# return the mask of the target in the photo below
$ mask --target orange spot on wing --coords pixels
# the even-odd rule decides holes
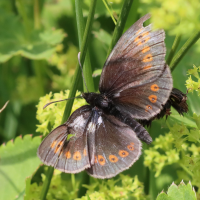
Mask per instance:
[[[149,51],[151,49],[149,48],[151,47],[147,46],[143,48],[142,52],[145,53]]]
[[[145,112],[149,112],[147,111],[152,109],[152,106],[151,105],[147,105],[145,111]]]
[[[84,149],[83,154],[85,156],[87,156],[87,152],[86,149]]]
[[[149,35],[149,32],[147,31],[141,34],[143,35],[141,36],[145,37],[145,36]]]
[[[118,160],[117,156],[113,155],[109,155],[109,159],[111,163],[112,161],[114,163],[118,161]]]
[[[137,44],[137,46],[144,44],[151,38],[149,37],[148,37],[144,39],[139,41]]]
[[[62,149],[63,141],[59,141],[61,142],[58,142],[56,147],[54,151],[56,154],[59,150],[60,152],[61,147]]]
[[[157,84],[153,84],[152,86],[151,84],[151,90],[155,92],[159,90],[159,86]]]
[[[151,95],[148,97],[149,99],[152,103],[156,103],[157,99],[157,96],[155,95]]]
[[[51,147],[52,148],[54,148],[55,144],[56,146],[57,141],[56,140],[52,142]]]
[[[149,62],[153,60],[153,58],[151,54],[147,54],[143,59],[142,61],[145,62]]]
[[[81,153],[78,151],[76,151],[73,155],[73,159],[78,161],[81,160]]]
[[[130,154],[128,152],[124,150],[120,150],[118,154],[121,156],[119,157],[126,157]]]
[[[144,70],[146,70],[152,67],[152,65],[148,65],[144,67]]]
[[[105,159],[102,155],[98,155],[98,161],[100,165],[105,165]]]
[[[136,36],[137,35],[142,31],[142,28],[140,29],[136,32]]]
[[[131,151],[135,150],[134,149],[133,145],[128,145],[127,148]]]
[[[134,143],[133,142],[129,143],[133,146],[134,146]]]
[[[70,151],[68,151],[65,153],[65,157],[68,159],[71,158],[71,154]]]
[[[134,42],[137,42],[144,36],[140,35],[138,36],[134,39]]]

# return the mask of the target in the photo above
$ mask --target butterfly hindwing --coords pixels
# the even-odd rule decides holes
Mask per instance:
[[[67,133],[67,126],[64,124],[63,124],[54,129],[42,142],[39,147],[37,153],[38,156],[43,163],[47,165],[54,166],[56,163],[64,144],[68,134]]]
[[[88,154],[87,135],[85,129],[90,118],[91,112],[91,107],[87,105],[88,106],[83,106],[75,111],[70,117],[66,123],[58,127],[51,132],[44,140],[40,146],[38,150],[38,155],[43,162],[47,165],[50,165],[64,172],[73,173],[77,173],[89,167],[90,165]],[[70,140],[66,138],[70,136]]]
[[[143,28],[143,23],[151,16],[148,14],[141,18],[124,33],[115,46],[107,60],[102,71],[99,87],[100,92],[108,95],[109,96],[117,96],[119,89],[125,86],[132,87],[146,83],[155,79],[162,73],[164,68],[165,62],[165,56],[166,50],[164,42],[165,36],[164,30],[151,31],[151,24]]]
[[[89,153],[94,154],[94,162],[91,167],[85,170],[92,176],[98,178],[109,178],[113,177],[122,171],[129,168],[139,157],[141,153],[141,143],[132,129],[112,116],[110,114],[109,116],[102,113],[97,120],[97,125],[95,129],[95,139],[90,141],[92,141],[95,143],[95,151]],[[93,135],[88,135],[89,137]],[[91,146],[91,144],[88,145]]]

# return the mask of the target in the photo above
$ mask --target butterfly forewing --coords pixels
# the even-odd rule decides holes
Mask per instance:
[[[151,29],[151,25],[143,28],[143,24],[151,15],[146,15],[140,19],[126,32],[123,35],[119,40],[107,60],[102,71],[99,87],[100,92],[112,97],[118,95],[118,90],[124,86],[129,87],[133,87],[139,85],[144,84],[156,79],[163,71],[165,63],[165,56],[166,50],[164,42],[165,34],[163,30],[160,30],[152,32]]]
[[[119,93],[118,97],[114,98],[113,100],[118,110],[123,110],[123,112],[129,113],[133,118],[140,119],[149,119],[159,113],[162,108],[162,107],[168,99],[171,92],[172,86],[172,79],[169,67],[166,65],[163,73],[158,79],[154,81],[137,87],[129,88],[123,88]]]
[[[139,157],[141,153],[141,143],[132,129],[112,116],[103,114],[102,112],[102,116],[99,116],[98,121],[99,121],[98,125],[95,130],[95,142],[94,163],[91,167],[86,170],[92,176],[98,178],[109,178],[113,177],[122,171],[129,168]],[[90,137],[89,133],[87,137]]]

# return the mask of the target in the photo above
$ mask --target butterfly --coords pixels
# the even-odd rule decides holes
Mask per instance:
[[[44,164],[49,165],[63,172],[70,173],[77,173],[86,170],[88,174],[94,177],[103,179],[113,177],[132,166],[135,161],[140,157],[142,148],[140,139],[148,144],[152,143],[152,138],[143,126],[134,119],[148,120],[157,115],[162,109],[169,97],[172,89],[172,79],[169,67],[165,63],[165,56],[166,50],[164,41],[165,37],[164,30],[151,31],[152,24],[145,27],[142,25],[150,17],[149,13],[141,18],[124,33],[115,46],[106,61],[104,65],[100,79],[99,88],[100,93],[82,93],[82,96],[89,105],[82,106],[74,112],[65,123],[56,128],[43,140],[38,149],[37,153],[39,157]]]
[[[173,88],[169,97],[169,98],[163,107],[159,114],[158,114],[152,118],[148,120],[139,120],[139,124],[140,123],[144,126],[145,126],[149,127],[154,119],[159,119],[164,117],[165,116],[166,116],[166,120],[171,113],[171,107],[172,107],[181,115],[188,112],[187,95],[187,93],[185,94],[178,89],[177,88]]]

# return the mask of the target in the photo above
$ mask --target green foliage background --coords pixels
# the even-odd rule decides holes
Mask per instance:
[[[9,104],[0,114],[0,200],[7,200],[20,199],[33,200],[40,199],[45,183],[49,175],[49,168],[43,165],[36,155],[37,149],[41,141],[41,135],[45,135],[61,123],[66,102],[51,105],[44,110],[41,108],[52,99],[60,99],[68,97],[77,63],[77,55],[79,51],[79,45],[75,7],[75,0],[18,0],[12,1],[0,0],[0,109],[9,99]],[[161,199],[200,199],[200,108],[199,104],[200,72],[200,41],[196,42],[183,57],[173,71],[174,86],[184,92],[188,89],[188,98],[189,112],[184,117],[180,116],[172,109],[172,115],[165,120],[154,121],[149,131],[155,141],[150,145],[143,144],[143,153],[139,160],[128,170],[109,180],[98,180],[90,177],[84,172],[75,175],[65,174],[55,170],[51,182],[46,199]],[[127,30],[138,18],[150,12],[152,16],[150,22],[154,23],[154,28],[163,28],[166,32],[166,37],[167,59],[176,36],[180,39],[177,51],[181,50],[186,41],[195,33],[200,33],[200,2],[196,0],[189,1],[185,0],[134,0],[132,5],[123,31]],[[108,49],[112,39],[115,26],[113,19],[118,20],[124,1],[120,0],[97,0],[91,36],[89,38],[88,57],[94,75],[92,79],[94,84],[88,86],[98,92],[99,75],[106,59]],[[83,0],[82,9],[85,23],[87,18],[92,0]],[[84,100],[77,99],[74,104],[71,112],[85,104]],[[78,90],[83,91],[83,83],[81,78],[78,84]],[[111,11],[106,8],[105,3]],[[86,64],[88,67],[88,58]]]

